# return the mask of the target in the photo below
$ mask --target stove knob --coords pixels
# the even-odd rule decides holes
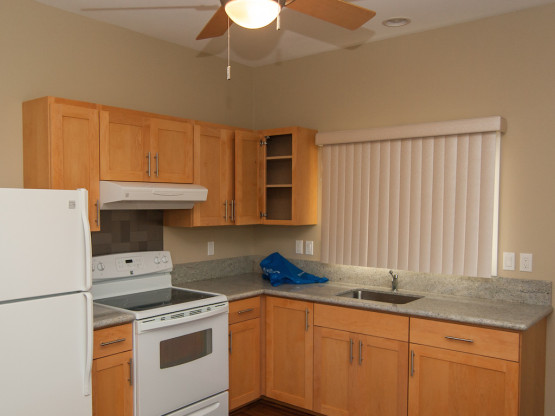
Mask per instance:
[[[168,257],[167,256],[163,256],[162,258],[162,262],[165,263],[169,262],[168,261]]]
[[[104,271],[105,269],[105,267],[103,263],[101,262],[99,263],[98,263],[97,267],[98,271]]]
[[[154,259],[154,263],[157,264],[161,263],[160,262],[160,259],[156,256]]]

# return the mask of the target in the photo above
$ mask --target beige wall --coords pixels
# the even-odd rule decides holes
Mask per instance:
[[[21,101],[51,95],[245,127],[268,128],[289,125],[300,125],[326,131],[486,116],[499,114],[507,118],[509,127],[502,144],[501,210],[500,215],[500,251],[529,252],[534,254],[533,273],[501,272],[503,276],[555,280],[555,256],[550,252],[555,246],[555,193],[551,182],[555,176],[555,139],[555,53],[555,5],[386,41],[256,69],[234,64],[232,82],[225,81],[225,62],[196,52],[44,6],[29,0],[0,0],[0,106],[2,110],[0,128],[0,187],[22,187]],[[265,254],[278,250],[288,256],[294,256],[294,239],[315,240],[315,259],[319,258],[319,227],[248,227],[240,227],[188,230],[165,228],[165,245],[174,255],[176,262],[206,259],[206,241],[215,241],[216,258],[248,254]],[[555,414],[555,348],[555,319],[549,318],[546,416]]]
[[[555,175],[555,24],[555,5],[544,7],[394,39],[265,67],[255,71],[256,128],[270,128],[280,125],[297,124],[325,131],[352,129],[499,115],[508,119],[508,130],[502,140],[500,221],[500,252],[533,253],[533,273],[502,271],[501,261],[499,268],[501,276],[555,281],[555,194],[553,182]],[[551,316],[548,323],[548,359],[546,395],[546,415],[555,415],[555,323]],[[282,232],[280,242],[289,240]]]

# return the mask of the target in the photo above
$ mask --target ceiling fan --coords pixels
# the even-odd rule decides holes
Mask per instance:
[[[282,8],[287,8],[351,30],[357,29],[375,16],[375,12],[342,0],[220,0],[220,6],[196,38],[198,40],[218,37],[224,35],[232,21],[244,27],[251,28],[259,28],[267,25],[278,17]],[[201,10],[214,9],[218,6],[152,6],[150,7],[125,7],[103,8],[93,8],[81,9],[85,11],[127,10],[168,9],[190,8]],[[270,14],[266,16],[265,22],[251,27],[244,19],[252,17],[257,7],[266,7],[270,10]]]

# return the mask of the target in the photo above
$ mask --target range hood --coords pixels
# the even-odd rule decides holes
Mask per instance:
[[[208,190],[200,185],[134,182],[100,181],[100,209],[105,210],[138,210],[155,209],[159,210],[168,209],[191,209],[195,202],[199,202],[206,201]]]

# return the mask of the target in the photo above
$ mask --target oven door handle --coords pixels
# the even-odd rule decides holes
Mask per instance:
[[[201,313],[196,315],[184,316],[182,311],[164,315],[167,319],[161,321],[161,317],[147,318],[136,321],[137,325],[137,334],[143,333],[149,331],[159,329],[191,322],[212,317],[216,315],[224,314],[228,314],[228,304],[224,306],[218,307],[211,311]]]

